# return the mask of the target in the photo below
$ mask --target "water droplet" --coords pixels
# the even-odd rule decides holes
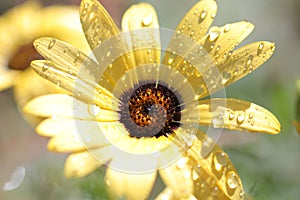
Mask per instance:
[[[99,115],[101,111],[101,110],[98,106],[91,104],[93,105],[89,104],[88,106],[88,110],[89,114],[93,116],[94,117],[100,116]]]
[[[59,88],[61,85],[61,81],[59,79],[56,84]]]
[[[212,12],[214,13],[211,13],[211,17],[213,20],[216,16],[216,12]]]
[[[56,40],[55,39],[51,39],[48,45],[48,50],[52,49],[54,46],[56,42]]]
[[[43,64],[42,71],[45,72],[49,69],[49,66],[45,64]]]
[[[251,65],[251,64],[253,60],[253,55],[249,55],[246,65],[249,65],[247,66]]]
[[[271,51],[274,52],[275,50],[275,44],[272,44],[271,47]]]
[[[239,183],[238,177],[234,171],[230,171],[229,173],[228,171],[227,178],[227,183],[230,188],[233,189],[238,188],[236,187],[240,184]]]
[[[76,54],[76,56],[74,60],[74,63],[77,63],[80,58],[81,54],[82,53],[78,51]]]
[[[215,50],[215,54],[219,52],[221,48],[220,45],[217,45],[216,49]]]
[[[188,161],[188,158],[187,157],[183,157],[179,159],[176,164],[176,167],[181,170],[182,169],[184,169]]]
[[[221,126],[225,123],[224,122],[222,117],[214,117],[212,120],[212,124],[214,128],[218,128],[223,127]]]
[[[233,76],[237,76],[239,71],[237,68],[233,73]]]
[[[151,25],[153,22],[153,15],[151,14],[149,14],[145,16],[142,20],[142,25],[143,27],[147,27]]]
[[[171,65],[173,63],[175,56],[175,52],[171,53],[173,54],[169,54],[168,64]]]
[[[237,122],[238,124],[242,124],[244,122],[245,118],[244,114],[242,113],[240,113],[237,117]]]
[[[191,173],[190,169],[185,169],[183,173],[183,177],[186,179],[190,179],[191,177]]]
[[[226,24],[224,28],[224,32],[226,33],[230,31],[231,29],[231,25],[230,24]]]
[[[257,54],[258,55],[260,55],[261,54],[264,47],[264,43],[261,42],[258,47]]]
[[[207,16],[207,11],[203,10],[200,15],[201,21]]]
[[[235,114],[232,112],[230,112],[229,115],[229,120],[233,120],[235,118]]]
[[[211,191],[211,195],[213,196],[217,196],[219,193],[219,188],[218,187],[214,187]]]
[[[199,176],[200,177],[198,173],[200,172],[200,165],[199,167],[195,167],[197,168],[193,170],[193,175],[192,176],[194,177],[192,177],[195,182],[198,178],[199,180]]]
[[[228,160],[227,155],[223,152],[217,152],[214,156],[214,162],[215,168],[218,172],[219,171],[228,164]]]
[[[107,57],[110,57],[111,55],[111,51],[109,49],[106,54]]]
[[[67,53],[69,50],[66,46],[63,51],[63,53]]]
[[[249,119],[252,119],[254,116],[253,112],[250,112],[249,115]]]
[[[223,85],[227,83],[231,77],[231,73],[230,73],[226,71],[225,70],[222,74],[222,83]]]
[[[212,27],[211,27],[209,31],[209,40],[212,42],[217,40],[220,35],[220,31],[219,27],[214,27],[216,26]]]
[[[241,191],[239,194],[240,198],[243,198],[245,194],[244,191]]]
[[[90,12],[89,17],[91,19],[93,19],[95,17],[95,13],[94,12]]]

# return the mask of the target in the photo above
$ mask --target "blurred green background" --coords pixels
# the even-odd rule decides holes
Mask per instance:
[[[300,77],[300,0],[263,0],[259,1],[235,0],[217,0],[218,6],[218,12],[213,25],[221,25],[246,19],[255,25],[255,30],[241,45],[259,40],[272,41],[276,43],[276,51],[272,58],[266,62],[263,66],[249,75],[226,89],[226,93],[228,97],[238,98],[256,103],[272,111],[279,119],[282,125],[281,135],[269,135],[233,132],[226,131],[219,142],[230,156],[238,171],[244,184],[245,190],[252,195],[254,199],[263,200],[299,199],[300,193],[300,137],[291,123],[295,119],[296,105],[296,92],[295,83]],[[108,199],[107,195],[103,187],[103,179],[104,172],[102,168],[96,172],[84,178],[67,180],[62,174],[65,155],[51,153],[46,150],[47,139],[37,136],[34,131],[22,118],[15,106],[12,89],[0,93],[0,199],[10,200],[21,199],[33,200],[38,199]],[[148,0],[157,10],[161,27],[174,29],[181,18],[191,6],[197,2],[196,0]],[[105,6],[119,24],[122,14],[128,6],[140,1],[102,0]],[[13,190],[7,191],[1,190],[16,169],[26,174],[20,186]],[[16,5],[22,1],[0,0],[0,12],[3,13],[7,9]],[[80,1],[47,1],[43,0],[45,5],[56,3],[74,4],[78,5]],[[158,185],[155,191],[161,190],[161,184]]]

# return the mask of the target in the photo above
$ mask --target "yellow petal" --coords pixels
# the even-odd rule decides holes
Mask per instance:
[[[280,132],[280,124],[276,117],[272,113],[265,109],[259,106],[252,103],[236,99],[209,99],[207,100],[199,101],[200,119],[200,124],[208,126],[211,125],[216,128],[225,128],[233,130],[239,130],[253,132],[263,132],[271,134],[276,134]]]
[[[94,171],[103,164],[96,159],[88,152],[79,152],[81,153],[76,153],[69,155],[67,159],[65,164],[64,171],[65,176],[69,178],[74,177],[81,177],[85,176]]]
[[[45,58],[55,63],[60,70],[74,76],[78,76],[84,79],[89,79],[94,81],[100,76],[97,72],[97,63],[95,62],[81,51],[75,47],[69,44],[54,38],[48,37],[42,37],[34,41],[34,45],[37,51]]]
[[[228,24],[222,27],[211,27],[208,34],[200,41],[200,43],[206,50],[208,52],[214,63],[217,63],[224,59],[225,56],[231,51],[251,33],[254,28],[254,25],[249,22],[245,21],[241,21],[243,22],[232,23],[234,24]]]
[[[77,77],[67,72],[61,71],[61,67],[57,66],[57,65],[50,61],[40,60],[34,60],[31,64],[35,71],[41,76],[45,78],[62,88],[66,90],[75,97],[89,104],[95,104],[105,109],[113,110],[117,109],[116,104],[118,100],[112,96],[112,94],[92,80],[87,79],[83,78]]]
[[[188,158],[184,157],[181,157],[180,159],[173,164],[165,168],[160,170],[160,174],[165,184],[172,190],[175,197],[179,199],[181,198],[183,199],[187,198],[194,193],[194,188],[192,176],[192,169],[188,163]]]
[[[186,154],[187,163],[192,171],[192,179],[194,187],[194,196],[198,199],[243,199],[244,195],[243,187],[240,179],[238,175],[236,170],[225,152],[219,147],[214,142],[214,141],[207,137],[207,135],[199,131],[196,138],[193,143],[191,147]]]
[[[92,121],[78,120],[73,120],[70,122],[68,122],[72,120],[60,119],[55,120],[57,121],[61,121],[66,123],[60,123],[62,122],[56,124],[52,122],[56,126],[60,125],[63,127],[57,131],[62,131],[58,133],[52,138],[51,138],[48,144],[48,149],[52,151],[59,152],[74,152],[83,151],[87,149],[92,149],[103,148],[110,145],[106,138],[104,136],[102,127],[104,124]],[[39,131],[46,132],[40,129]],[[53,128],[52,131],[56,131]]]
[[[115,35],[116,35],[120,32],[119,31],[108,12],[105,9],[97,0],[84,0],[81,2],[80,9],[80,18],[83,29],[88,42],[92,50],[99,46],[101,43]]]
[[[49,118],[50,119],[46,119],[39,124],[36,128],[37,133],[43,136],[48,137],[52,137],[58,135],[64,131],[68,130],[66,129],[74,125],[74,121],[72,120],[61,119]]]
[[[204,70],[203,75],[207,77],[205,79],[197,80],[197,86],[203,89],[203,90],[199,98],[205,97],[224,87],[229,85],[244,77],[252,72],[269,59],[273,53],[275,49],[275,43],[260,41],[262,42],[257,42],[249,44],[234,51],[228,54],[225,60],[222,61],[222,63],[218,63],[218,67],[219,71],[217,72],[211,72],[209,67]]]
[[[191,8],[183,18],[181,22],[177,25],[176,32],[183,34],[190,37],[196,41],[200,41],[201,39],[206,33],[208,29],[213,21],[217,11],[217,5],[215,0],[201,0]]]
[[[150,4],[144,3],[140,3],[130,7],[125,13],[122,20],[122,28],[124,32],[130,31],[130,39],[129,37],[131,48],[135,49],[134,54],[136,65],[141,65],[149,63],[160,63],[160,44],[159,27],[158,18],[155,10]],[[147,41],[147,42],[146,49],[144,42]],[[151,41],[151,43],[148,42]]]
[[[165,65],[171,65],[173,68],[181,70],[185,64],[183,57],[192,50],[194,45],[201,45],[200,41],[205,35],[210,26],[213,21],[217,11],[217,5],[215,0],[203,0],[200,1],[192,7],[177,26],[175,35],[172,38],[169,44],[168,49],[164,56],[163,63]],[[195,70],[193,69],[188,69],[192,67],[186,66],[186,70],[182,70],[185,72]],[[175,55],[179,53],[179,52],[183,55]]]
[[[91,104],[86,104],[81,101],[74,98],[68,95],[64,94],[51,94],[35,98],[25,105],[24,112],[38,116],[45,117],[60,117],[80,119],[90,120],[97,121],[114,121],[118,120],[117,113],[99,108],[98,106]]]
[[[112,195],[117,197],[119,198],[123,198],[132,200],[136,200],[147,199],[150,193],[156,178],[156,171],[152,172],[153,173],[137,174],[127,174],[126,172],[122,172],[116,171],[113,169],[109,167],[108,169],[107,167],[106,177],[105,177],[108,190]],[[127,162],[133,162],[129,160],[128,160]],[[134,163],[138,165],[140,163]],[[114,162],[115,158],[114,160],[111,162]]]

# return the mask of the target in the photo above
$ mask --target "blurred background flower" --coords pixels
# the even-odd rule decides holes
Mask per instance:
[[[261,68],[226,89],[228,96],[254,102],[272,111],[279,119],[282,125],[282,133],[276,136],[245,134],[225,131],[220,141],[236,167],[244,183],[244,187],[250,192],[254,199],[270,200],[277,199],[299,199],[300,175],[299,171],[300,157],[300,138],[292,124],[295,117],[296,93],[295,82],[300,77],[299,62],[300,42],[300,4],[298,0],[288,0],[284,1],[274,0],[253,1],[239,0],[223,0],[217,1],[220,12],[215,19],[214,25],[221,25],[246,19],[255,24],[255,30],[241,45],[266,38],[276,43],[276,50],[274,56]],[[40,138],[24,121],[18,112],[14,102],[12,89],[0,93],[0,199],[97,199],[106,199],[106,194],[103,188],[103,183],[99,176],[103,174],[100,170],[83,179],[71,180],[66,180],[63,175],[63,162],[66,156],[60,156],[46,151],[46,142],[44,138]],[[191,6],[197,2],[196,0],[183,1],[179,0],[146,0],[155,7],[158,13],[161,26],[174,29],[181,18]],[[139,1],[102,0],[103,4],[111,14],[116,22],[120,22],[123,11],[131,4]],[[12,7],[24,1],[0,0],[0,9],[2,13]],[[55,0],[44,0],[42,4],[47,5],[55,3],[64,4],[79,4],[79,0],[61,1]],[[8,187],[7,183],[14,182],[22,184],[13,184],[18,188]],[[157,184],[157,192],[163,188]],[[2,34],[2,27],[0,27],[0,34]]]

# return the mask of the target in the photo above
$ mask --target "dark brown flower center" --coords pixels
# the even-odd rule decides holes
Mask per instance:
[[[19,48],[12,56],[9,61],[8,66],[10,69],[19,70],[24,70],[28,67],[30,66],[31,61],[39,59],[43,59],[43,58],[35,49],[32,43],[28,43],[19,47]]]
[[[130,136],[138,138],[145,137],[154,137],[167,136],[172,133],[180,126],[181,114],[181,107],[179,101],[177,97],[172,90],[160,84],[148,83],[138,87],[133,93],[125,92],[121,98],[122,103],[124,103],[120,105],[120,120],[124,125],[129,132]]]

